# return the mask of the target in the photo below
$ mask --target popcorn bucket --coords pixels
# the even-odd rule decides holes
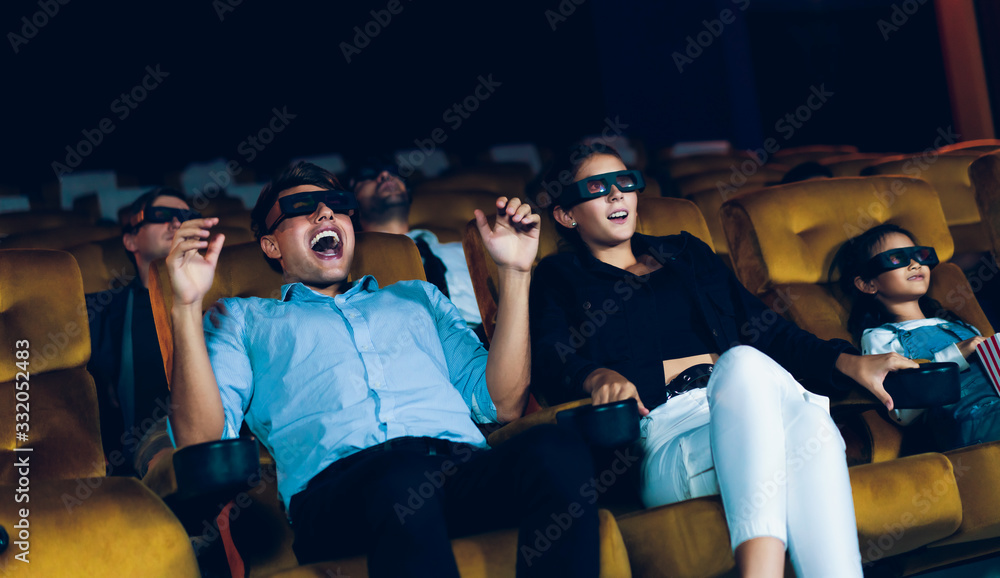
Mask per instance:
[[[985,340],[977,347],[977,351],[995,389],[1000,395],[1000,334],[994,334],[993,336]]]

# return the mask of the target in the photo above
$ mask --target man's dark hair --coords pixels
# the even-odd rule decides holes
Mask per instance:
[[[313,185],[328,190],[344,190],[335,174],[309,162],[301,161],[285,168],[263,188],[251,213],[251,227],[258,242],[264,236],[269,234],[266,218],[282,191],[302,185]],[[264,256],[271,268],[280,273],[283,272],[279,261]]]

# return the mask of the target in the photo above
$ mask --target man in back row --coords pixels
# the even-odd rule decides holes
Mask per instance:
[[[202,318],[202,300],[211,285],[222,242],[221,235],[208,241],[215,218],[186,221],[177,233],[167,263],[174,295],[173,320],[175,343],[172,428],[177,447],[236,436],[244,420],[276,459],[279,490],[295,530],[295,552],[301,564],[366,552],[371,576],[459,576],[449,541],[453,537],[504,527],[519,527],[518,575],[597,576],[597,507],[580,499],[580,489],[594,473],[588,449],[577,436],[553,425],[536,427],[491,451],[473,422],[506,422],[520,417],[528,398],[529,352],[527,301],[530,267],[537,250],[539,218],[517,199],[497,200],[497,222],[492,231],[481,211],[475,212],[481,235],[500,272],[501,295],[496,332],[488,354],[453,306],[432,284],[406,280],[381,289],[373,277],[346,282],[356,244],[352,219],[358,203],[329,172],[305,162],[288,169],[263,189],[250,218],[265,256],[280,267],[285,281],[281,299],[223,299]],[[573,520],[545,552],[533,548],[537,534],[568,514]]]

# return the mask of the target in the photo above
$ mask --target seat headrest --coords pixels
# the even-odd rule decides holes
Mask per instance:
[[[643,234],[658,236],[663,236],[675,234],[686,231],[697,237],[714,249],[713,238],[705,218],[697,205],[686,199],[682,199],[659,197],[647,197],[640,195],[637,210],[637,231]]]
[[[12,381],[21,369],[17,367],[14,353],[17,342],[25,340],[30,344],[29,371],[34,374],[85,366],[90,356],[90,346],[88,322],[88,307],[85,303],[81,275],[75,259],[67,253],[60,251],[25,249],[0,250],[0,341],[8,353],[0,361],[0,382]],[[90,308],[104,307],[108,304],[95,301]]]
[[[835,255],[844,242],[879,224],[891,222],[912,232],[923,245],[934,246],[942,262],[952,258],[954,246],[937,193],[926,181],[906,176],[880,177],[847,177],[813,180],[766,188],[736,197],[722,205],[721,215],[738,277],[750,291],[759,294],[775,285],[800,283],[813,284],[837,281],[837,273],[828,279],[828,272]]]
[[[959,152],[942,155],[932,152],[899,158],[872,165],[870,169],[875,175],[904,175],[924,179],[937,191],[941,199],[946,219],[949,226],[977,223],[981,221],[969,175],[969,167],[981,154],[973,152],[964,153]]]

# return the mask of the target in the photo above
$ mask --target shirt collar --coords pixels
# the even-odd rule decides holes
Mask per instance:
[[[296,282],[282,285],[281,290],[281,300],[289,302],[293,301],[314,302],[320,302],[328,300],[332,298],[307,287],[300,282]],[[380,289],[375,278],[371,275],[366,275],[359,280],[352,282],[351,287],[340,296],[346,299],[357,293],[372,293]]]

